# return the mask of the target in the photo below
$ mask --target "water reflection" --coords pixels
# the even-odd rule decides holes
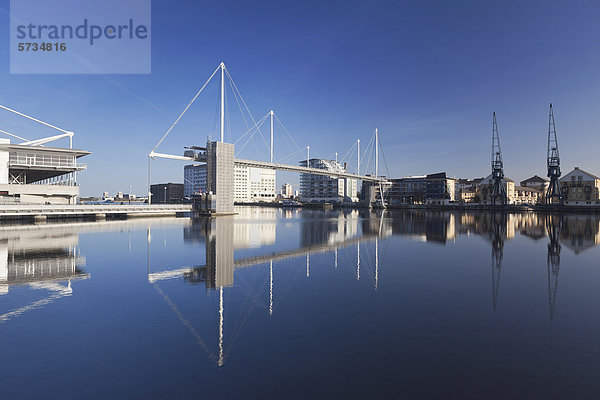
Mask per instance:
[[[227,311],[229,290],[236,285],[236,270],[259,265],[264,274],[267,289],[251,294],[253,304],[264,305],[265,315],[276,315],[281,297],[281,284],[277,269],[283,260],[293,260],[303,276],[312,280],[319,269],[345,267],[363,286],[370,285],[369,290],[384,289],[385,278],[381,273],[384,263],[380,253],[391,236],[428,243],[439,249],[460,239],[474,235],[486,240],[485,267],[487,281],[488,272],[487,256],[491,261],[491,304],[485,306],[494,311],[502,305],[499,294],[504,257],[510,249],[509,242],[519,236],[535,241],[548,240],[547,250],[538,255],[541,263],[546,258],[547,278],[548,313],[552,321],[556,316],[561,251],[563,246],[576,256],[600,243],[600,217],[592,215],[565,215],[415,211],[389,211],[345,210],[321,211],[304,209],[280,210],[272,208],[241,208],[237,216],[201,219],[111,221],[85,224],[78,223],[34,226],[0,227],[0,294],[6,299],[13,289],[20,286],[45,291],[47,295],[0,314],[0,322],[5,322],[26,312],[74,294],[74,280],[91,277],[84,269],[86,259],[80,255],[79,234],[83,232],[114,230],[128,230],[128,250],[134,249],[131,232],[145,230],[147,258],[145,277],[172,312],[217,366],[225,365],[231,334]],[[204,340],[201,329],[195,327],[163,282],[174,279],[202,288],[213,295],[216,301],[211,327],[218,340]],[[191,248],[200,250],[192,262],[173,265],[173,261],[153,261],[152,241],[154,231],[159,247],[171,248],[177,243],[170,238],[167,242],[167,232],[174,224],[176,232],[183,232],[183,243]],[[324,254],[325,263],[322,256],[315,264],[315,254]],[[490,298],[486,287],[486,302]],[[236,336],[241,328],[235,328]]]
[[[45,293],[45,297],[30,302],[12,310],[0,314],[0,324],[31,310],[40,308],[63,297],[69,296],[74,292],[70,282],[75,279],[86,279],[89,275],[83,272],[82,268],[85,264],[85,259],[78,254],[78,235],[67,229],[57,229],[38,226],[28,227],[0,227],[0,295],[7,295],[12,288],[20,286],[26,286]]]

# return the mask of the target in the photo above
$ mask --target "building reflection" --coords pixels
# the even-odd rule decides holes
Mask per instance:
[[[225,337],[225,288],[234,286],[235,269],[259,265],[268,266],[268,297],[265,301],[265,308],[271,316],[276,309],[277,291],[276,262],[294,257],[305,262],[307,279],[311,278],[311,256],[317,253],[330,253],[332,257],[332,268],[338,268],[338,250],[343,248],[356,250],[356,280],[365,276],[365,260],[368,264],[368,274],[376,290],[379,284],[379,246],[381,240],[392,235],[404,236],[408,239],[443,245],[453,242],[463,235],[478,235],[490,243],[491,263],[491,291],[492,307],[495,311],[499,303],[500,284],[504,258],[505,243],[520,235],[537,241],[547,237],[549,241],[547,254],[548,296],[550,319],[554,316],[557,299],[561,244],[577,253],[600,243],[600,218],[592,215],[549,215],[533,213],[513,214],[505,212],[455,212],[412,210],[334,210],[328,211],[304,209],[285,210],[248,208],[237,216],[199,219],[183,227],[186,243],[203,245],[206,249],[204,260],[195,267],[170,268],[148,274],[148,279],[171,306],[181,322],[191,330],[203,347],[207,347],[169,298],[158,286],[161,281],[172,279],[182,279],[193,285],[202,285],[209,291],[216,290],[218,297],[218,310],[215,315],[217,320],[218,352],[208,352],[219,366],[224,364],[226,356],[223,352]],[[299,241],[296,248],[239,258],[234,258],[235,250],[267,246],[277,243],[277,224],[287,224],[290,218],[298,219]],[[365,248],[365,242],[370,242],[369,249]]]
[[[234,254],[236,249],[253,247],[252,243],[271,244],[275,242],[276,224],[279,210],[269,209],[267,215],[274,217],[265,221],[243,214],[194,220],[190,225],[184,227],[184,240],[190,244],[202,243],[206,247],[204,264],[193,267],[173,268],[150,273],[150,255],[148,259],[148,280],[169,305],[182,324],[187,327],[210,357],[219,367],[225,363],[224,344],[226,331],[224,317],[225,313],[224,288],[234,285],[234,270],[262,264],[269,265],[268,287],[269,285],[268,311],[271,316],[275,306],[274,297],[274,264],[285,259],[306,257],[306,276],[310,279],[310,258],[313,254],[334,252],[334,267],[337,268],[337,252],[340,248],[356,246],[357,256],[357,273],[360,278],[360,247],[362,242],[375,241],[374,268],[374,284],[376,289],[379,283],[379,239],[391,235],[391,227],[382,214],[362,215],[356,210],[342,210],[327,212],[304,210],[300,213],[295,210],[281,210],[283,218],[292,216],[300,219],[300,242],[296,248],[242,258],[234,259]],[[185,319],[177,306],[159,286],[160,281],[181,278],[193,285],[203,284],[208,290],[218,291],[217,334],[218,339],[216,353],[209,349],[194,327]],[[261,226],[261,229],[249,228],[253,235],[249,241],[247,225]],[[151,234],[148,231],[148,247],[150,250]],[[370,217],[365,225],[365,216]]]
[[[53,302],[62,297],[70,296],[73,291],[71,284],[72,280],[88,278],[82,268],[85,264],[85,259],[78,254],[78,234],[66,229],[58,227],[36,226],[12,226],[10,227],[0,227],[0,295],[8,295],[11,287],[26,285],[34,289],[46,291],[46,296],[40,300],[34,301],[0,315],[0,323],[5,322],[28,311],[42,307]]]

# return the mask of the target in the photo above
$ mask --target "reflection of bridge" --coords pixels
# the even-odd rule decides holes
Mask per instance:
[[[276,252],[234,260],[232,265],[234,269],[246,267],[294,258],[321,253],[325,253],[333,251],[356,244],[375,240],[380,236],[374,235],[364,235],[366,236],[357,237],[332,244],[320,244]],[[216,270],[218,266],[206,264],[201,266],[185,267],[161,271],[148,274],[148,281],[152,283],[163,280],[176,278],[184,276],[198,275],[198,271],[202,270],[211,269]],[[233,282],[222,285],[225,286],[230,286]],[[225,275],[233,277],[230,273]]]
[[[328,223],[322,220],[312,219],[309,212],[309,219],[301,224],[301,235],[303,242],[313,238],[314,243],[297,248],[242,258],[234,260],[234,219],[231,215],[218,218],[210,218],[197,221],[201,228],[192,230],[196,233],[202,233],[206,238],[206,264],[201,266],[178,268],[148,273],[148,280],[167,303],[184,326],[188,328],[197,341],[218,366],[222,366],[227,355],[224,349],[224,287],[233,285],[234,269],[269,263],[269,315],[273,314],[273,262],[306,256],[306,276],[310,278],[310,254],[333,252],[335,256],[334,261],[335,269],[338,265],[338,249],[356,244],[357,256],[356,264],[357,272],[357,279],[360,279],[360,243],[375,240],[374,267],[374,283],[377,290],[379,279],[379,238],[388,235],[391,231],[382,229],[384,219],[380,218],[374,233],[370,233],[372,227],[367,225],[360,236],[357,232],[358,218],[344,218],[344,223]],[[209,288],[217,288],[219,297],[218,316],[218,354],[211,351],[197,331],[183,315],[177,306],[165,292],[157,285],[160,281],[181,278],[192,284],[203,283]],[[353,217],[359,217],[356,210],[351,212]],[[148,249],[150,249],[150,234],[148,234]],[[150,271],[150,259],[148,255],[148,271]],[[346,225],[357,225],[350,228]]]

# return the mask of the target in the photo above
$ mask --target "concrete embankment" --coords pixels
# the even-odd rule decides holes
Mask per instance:
[[[188,214],[192,211],[192,206],[187,204],[181,204],[149,205],[142,204],[136,205],[102,204],[86,205],[82,204],[70,205],[50,205],[28,204],[11,204],[7,205],[0,205],[0,220],[32,220],[35,222],[43,222],[49,219],[87,219],[94,220],[117,219],[122,219],[138,217],[149,217],[182,216]]]
[[[555,205],[532,205],[528,206],[518,205],[481,205],[477,204],[469,205],[464,204],[442,205],[410,205],[398,204],[386,206],[390,210],[424,210],[447,211],[494,211],[517,212],[563,213],[579,213],[600,214],[600,206],[591,206],[565,205],[561,206]],[[236,206],[245,206],[283,208],[292,208],[297,207],[315,209],[365,209],[369,207],[361,203],[346,204],[332,203],[306,203],[294,206],[287,206],[277,203],[236,203]]]

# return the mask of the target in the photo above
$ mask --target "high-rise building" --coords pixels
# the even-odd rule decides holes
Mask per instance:
[[[333,177],[323,175],[305,174],[301,174],[300,179],[300,197],[305,201],[328,202],[354,202],[358,201],[357,194],[357,184],[356,180],[352,179]],[[343,165],[333,160],[316,159],[305,160],[300,162],[301,166],[320,169],[333,172],[346,172]]]

